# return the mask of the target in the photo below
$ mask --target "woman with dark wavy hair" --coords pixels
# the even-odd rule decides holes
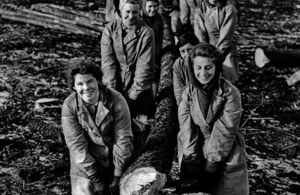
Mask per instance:
[[[128,106],[123,96],[115,90],[107,88],[101,84],[102,74],[99,67],[95,65],[92,61],[80,59],[70,61],[70,67],[67,74],[70,89],[75,91],[65,99],[62,109],[62,125],[66,143],[69,149],[71,166],[70,175],[71,179],[72,195],[94,195],[99,194],[106,195],[111,194],[115,195],[120,193],[118,185],[120,177],[130,161],[133,154],[131,120]]]
[[[200,43],[191,50],[187,64],[190,79],[190,83],[185,89],[182,95],[182,99],[179,105],[178,112],[178,116],[180,124],[180,131],[178,134],[178,156],[180,172],[180,178],[178,188],[179,192],[183,192],[186,190],[195,190],[214,195],[249,195],[249,189],[245,146],[243,136],[239,130],[239,125],[242,111],[241,104],[241,96],[239,91],[235,86],[225,79],[219,76],[222,69],[223,56],[219,50],[214,46],[208,43]]]

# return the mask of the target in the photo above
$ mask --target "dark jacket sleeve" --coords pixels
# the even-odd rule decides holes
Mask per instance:
[[[74,158],[75,162],[81,170],[85,172],[88,176],[95,174],[97,171],[96,162],[95,160],[89,152],[88,148],[88,144],[89,142],[86,137],[84,131],[79,123],[77,116],[77,114],[75,110],[71,108],[70,104],[65,101],[62,108],[62,119],[61,117],[63,132],[65,137],[66,143],[70,151],[70,155]]]
[[[118,98],[114,105],[113,111],[114,117],[114,128],[113,126],[114,132],[113,155],[113,160],[115,168],[114,173],[115,176],[121,176],[124,170],[127,166],[130,161],[133,154],[133,147],[132,142],[133,138],[131,126],[131,119],[129,109],[125,100],[123,96],[118,94]]]
[[[113,42],[111,28],[111,23],[109,23],[104,29],[101,39],[101,69],[103,73],[102,81],[104,85],[108,86],[107,87],[116,89],[117,85],[117,66],[118,62],[113,46]]]
[[[128,93],[129,98],[135,100],[137,99],[140,93],[144,90],[149,89],[153,81],[154,77],[154,73],[155,53],[155,48],[154,35],[153,30],[149,28],[142,33],[141,37],[140,48],[136,64],[136,68],[135,73],[134,82],[131,87]]]
[[[237,88],[236,89],[232,84],[228,91],[225,95],[225,99],[224,108],[221,112],[213,127],[212,131],[211,136],[206,145],[206,152],[208,162],[207,163],[205,169],[210,172],[215,172],[220,162],[224,162],[228,156],[231,151],[239,128],[239,124],[241,116],[241,97],[240,93]]]
[[[220,28],[220,34],[217,45],[215,46],[225,55],[227,55],[229,52],[233,43],[234,32],[235,30],[237,17],[236,19],[236,11],[233,5],[232,4],[228,4],[225,8],[226,9],[225,14],[226,12],[225,17],[222,24]]]

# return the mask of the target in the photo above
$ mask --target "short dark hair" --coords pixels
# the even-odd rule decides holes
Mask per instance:
[[[73,90],[73,88],[75,80],[75,75],[78,74],[90,74],[97,79],[100,85],[102,86],[102,81],[101,83],[102,77],[102,73],[99,66],[95,64],[92,60],[77,58],[75,58],[70,60],[68,65],[68,69],[66,72],[66,74],[68,82],[69,89]]]
[[[190,32],[187,32],[183,33],[178,39],[178,43],[177,41],[176,48],[177,52],[179,52],[179,48],[189,43],[194,46],[198,44],[199,43],[198,40],[194,34]]]
[[[222,66],[223,60],[223,56],[222,54],[216,47],[209,43],[201,42],[193,48],[190,54],[192,61],[195,57],[199,56],[204,57],[211,58],[216,65],[217,66]]]

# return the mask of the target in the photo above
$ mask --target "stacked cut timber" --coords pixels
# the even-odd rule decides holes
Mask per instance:
[[[120,183],[120,195],[127,195],[137,194],[142,195],[152,195],[163,188],[167,181],[167,177],[172,167],[172,163],[176,144],[176,139],[178,131],[177,112],[177,108],[173,92],[172,71],[172,67],[175,60],[174,49],[174,42],[170,25],[170,20],[167,14],[162,13],[165,22],[163,50],[161,65],[161,70],[157,110],[155,116],[155,120],[152,127],[145,146],[142,153],[125,172],[122,177]]]
[[[31,24],[48,28],[56,29],[73,33],[77,34],[92,35],[96,36],[100,35],[104,28],[104,22],[101,16],[95,16],[95,15],[73,10],[70,8],[64,7],[48,4],[35,4],[29,9],[22,7],[18,7],[14,5],[8,4],[0,4],[0,14],[1,18],[9,20]]]

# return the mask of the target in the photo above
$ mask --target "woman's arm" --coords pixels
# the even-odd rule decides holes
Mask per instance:
[[[185,86],[186,81],[185,83],[182,73],[183,75],[183,71],[180,70],[181,67],[179,67],[185,65],[182,63],[180,63],[180,59],[178,58],[175,62],[173,66],[173,83],[174,93],[176,100],[178,106],[181,100],[181,96]]]
[[[226,56],[229,52],[233,43],[234,33],[236,25],[236,19],[237,21],[236,15],[236,11],[233,5],[230,4],[225,7],[226,9],[225,17],[221,26],[219,36],[220,34],[216,47]]]
[[[155,49],[154,34],[152,29],[149,29],[142,33],[141,38],[142,39],[140,43],[141,44],[140,49],[138,52],[134,81],[128,93],[129,98],[133,100],[136,100],[142,91],[150,88],[152,84],[154,78],[155,64],[154,66],[155,60]]]
[[[107,25],[104,30],[102,34],[101,41],[101,69],[103,73],[102,81],[104,85],[108,86],[107,87],[116,89],[117,87],[117,67],[118,62],[113,46],[113,40],[111,36],[111,33],[109,29],[109,26]]]
[[[199,131],[192,118],[190,107],[190,100],[189,87],[187,87],[183,92],[182,96],[182,100],[179,105],[178,110],[178,117],[180,125],[180,130],[177,137],[178,141],[178,154],[179,162],[183,162],[188,163],[190,168],[194,169],[196,170],[190,170],[191,172],[195,171],[200,168],[199,165],[200,156],[202,156],[198,154],[202,153],[202,150],[200,146],[199,137]]]
[[[67,145],[70,151],[70,155],[74,158],[75,162],[82,171],[83,171],[89,176],[93,175],[97,173],[96,161],[95,160],[89,152],[88,147],[89,142],[86,137],[84,133],[84,131],[78,121],[77,114],[74,109],[70,107],[70,101],[68,104],[66,100],[65,101],[62,108],[62,119],[61,117],[63,131],[66,142]]]
[[[206,27],[205,27],[203,15],[200,7],[199,7],[195,9],[194,24],[194,33],[197,38],[198,38],[199,42],[207,42],[209,41],[208,38]]]
[[[113,128],[114,132],[113,153],[113,162],[115,166],[114,175],[118,177],[120,177],[130,161],[133,154],[133,146],[132,144],[133,138],[131,126],[131,119],[129,109],[125,100],[122,95],[118,95],[118,98],[116,102],[113,107],[114,123]]]
[[[205,151],[208,161],[206,165],[205,169],[210,172],[215,172],[220,162],[224,162],[228,156],[231,151],[234,142],[239,128],[239,124],[241,116],[242,109],[241,108],[241,97],[240,93],[237,88],[232,86],[229,93],[226,95],[225,100],[223,111],[221,111],[219,117],[214,124],[210,139],[206,145],[206,151]]]

